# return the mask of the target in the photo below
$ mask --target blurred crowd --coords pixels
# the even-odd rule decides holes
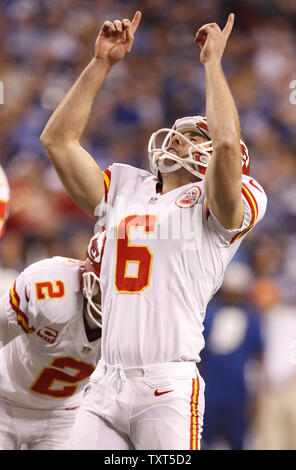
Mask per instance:
[[[291,102],[291,82],[296,79],[296,1],[289,0],[144,0],[0,0],[0,79],[4,85],[4,104],[0,106],[0,164],[6,172],[10,185],[11,199],[6,233],[0,244],[0,274],[2,291],[9,286],[16,273],[32,262],[49,256],[58,255],[84,259],[87,242],[93,232],[94,221],[79,210],[65,192],[40,144],[39,137],[50,115],[92,56],[95,39],[104,20],[130,18],[137,9],[142,10],[143,16],[131,54],[115,66],[96,99],[83,140],[84,144],[103,170],[115,161],[148,169],[147,146],[151,133],[161,127],[171,127],[175,119],[188,115],[205,114],[205,86],[203,69],[199,61],[199,50],[193,42],[195,32],[203,23],[215,21],[223,27],[230,12],[236,13],[235,24],[223,61],[223,66],[239,111],[242,130],[251,158],[251,175],[261,183],[269,197],[265,218],[246,239],[239,250],[234,261],[248,268],[252,275],[250,303],[263,314],[258,314],[263,325],[263,345],[276,338],[276,333],[265,340],[267,313],[277,306],[296,315],[296,105]],[[263,348],[263,363],[268,364],[270,357],[265,357],[273,348],[272,344]],[[296,339],[296,327],[291,320],[290,335]],[[266,306],[266,298],[275,300]],[[291,352],[288,347],[287,358]]]

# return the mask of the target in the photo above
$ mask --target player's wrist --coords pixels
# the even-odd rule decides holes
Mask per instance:
[[[203,62],[202,62],[205,68],[211,69],[215,68],[216,69],[222,69],[221,58],[215,57],[213,58],[211,58],[203,60]]]
[[[95,67],[99,67],[99,68],[104,70],[108,73],[112,68],[114,64],[112,64],[108,58],[98,57],[99,56],[94,56],[91,62],[91,66],[92,65]]]

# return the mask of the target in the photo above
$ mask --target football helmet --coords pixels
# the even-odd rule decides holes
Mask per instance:
[[[82,269],[82,292],[87,301],[86,308],[86,312],[91,319],[98,327],[102,327],[101,321],[97,320],[92,313],[92,308],[102,319],[101,305],[93,301],[93,297],[99,292],[100,284],[100,275],[101,265],[106,239],[106,231],[101,231],[103,232],[96,233],[91,239],[87,249],[87,253],[83,268]]]
[[[158,177],[158,171],[161,173],[168,173],[173,172],[183,167],[191,173],[203,180],[211,156],[213,152],[213,145],[209,133],[207,123],[207,118],[202,116],[190,116],[176,120],[172,128],[164,128],[160,129],[151,135],[148,145],[148,155],[151,172]],[[188,156],[182,158],[170,151],[170,145],[172,137],[178,135],[181,139],[189,144]],[[243,139],[240,139],[242,160],[242,173],[249,175],[250,167],[250,162],[248,150]],[[198,144],[192,143],[183,133],[194,131],[205,137],[208,141]],[[167,159],[174,161],[174,164],[166,164]],[[163,137],[158,137],[163,133],[167,134]]]

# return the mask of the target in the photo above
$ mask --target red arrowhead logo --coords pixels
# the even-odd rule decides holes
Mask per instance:
[[[162,392],[159,392],[157,388],[154,393],[155,396],[158,396],[169,393],[173,391],[175,390],[170,390]]]

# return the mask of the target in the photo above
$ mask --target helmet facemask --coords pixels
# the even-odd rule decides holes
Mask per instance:
[[[99,290],[99,285],[100,279],[95,273],[90,271],[91,272],[85,272],[82,274],[83,284],[83,294],[86,300],[86,312],[90,319],[100,328],[102,328],[101,320],[102,316],[101,309],[101,305],[93,300],[93,297],[98,294]],[[93,311],[99,315],[99,319],[94,316]]]
[[[161,174],[174,172],[182,167],[202,180],[205,174],[206,169],[213,150],[212,143],[207,132],[198,125],[198,119],[204,119],[200,117],[189,117],[177,120],[172,128],[163,128],[153,133],[149,140],[148,149],[148,155],[150,163],[150,170],[156,175],[159,170]],[[169,150],[172,137],[177,135],[183,141],[189,144],[187,157],[180,157]],[[194,143],[182,133],[186,132],[197,132],[209,140],[198,144]],[[166,163],[169,159],[173,164]],[[159,135],[166,134],[163,138]]]
[[[183,167],[192,174],[203,180],[210,159],[213,152],[213,145],[208,130],[206,117],[198,116],[191,116],[182,118],[177,120],[172,128],[164,128],[160,129],[151,135],[148,146],[148,155],[151,172],[155,175],[173,172]],[[171,139],[175,134],[184,142],[189,143],[188,152],[188,156],[184,157],[180,157],[169,151]],[[241,139],[242,159],[242,172],[249,175],[249,169],[250,165],[248,151],[243,139]],[[194,143],[183,134],[187,132],[197,132],[209,140],[198,144]],[[161,142],[160,134],[165,133],[164,137]],[[168,160],[173,163],[167,163]]]
[[[82,278],[82,291],[86,301],[86,312],[90,319],[100,328],[102,328],[102,320],[101,305],[97,302],[94,301],[94,297],[98,294],[100,287],[100,274],[102,258],[106,239],[106,232],[104,231],[95,235],[90,241],[87,251],[87,256],[83,267]],[[95,317],[93,311],[99,316],[99,320]]]

